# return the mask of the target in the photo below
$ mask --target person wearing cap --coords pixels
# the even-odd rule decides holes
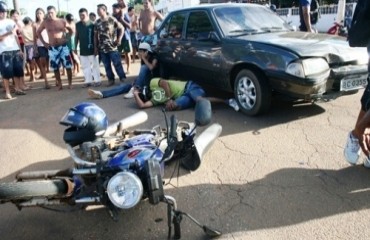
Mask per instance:
[[[118,46],[118,51],[125,56],[125,62],[127,66],[126,74],[130,73],[129,72],[130,64],[131,43],[130,34],[130,29],[131,25],[130,18],[126,12],[125,14],[126,6],[124,2],[120,4],[118,3],[112,5],[113,15],[123,26],[124,28],[124,32],[120,46]]]
[[[16,31],[16,23],[12,20],[7,18],[7,13],[8,9],[7,5],[4,1],[0,1],[0,72],[3,79],[3,83],[5,91],[5,99],[11,99],[12,97],[10,93],[9,79],[13,79],[15,87],[15,94],[18,95],[26,95],[20,88],[20,78],[24,76],[23,55]]]
[[[115,76],[112,70],[112,63],[121,82],[122,82],[126,79],[126,75],[123,68],[121,61],[121,57],[119,53],[117,48],[121,43],[122,38],[124,33],[124,28],[121,23],[114,18],[108,15],[106,5],[100,3],[97,7],[97,12],[99,16],[95,23],[94,33],[95,41],[94,40],[95,48],[95,55],[98,55],[99,51],[108,79],[108,86],[114,85],[115,80]]]
[[[137,78],[133,84],[126,84],[124,83],[114,88],[108,90],[100,91],[88,89],[88,93],[90,97],[98,99],[111,97],[116,96],[121,94],[125,94],[123,98],[132,98],[134,97],[133,93],[135,88],[136,89],[142,90],[145,86],[149,86],[149,82],[151,78],[159,76],[159,72],[158,61],[156,56],[153,52],[149,44],[147,43],[141,43],[139,46],[139,55],[142,61],[141,68],[140,66],[140,71]]]

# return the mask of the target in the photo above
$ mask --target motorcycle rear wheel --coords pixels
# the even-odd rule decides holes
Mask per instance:
[[[57,179],[55,180],[42,180],[30,181],[18,182],[4,183],[0,183],[0,200],[5,201],[17,200],[28,199],[34,197],[41,197],[62,196],[68,193],[68,187],[65,181],[61,179]]]

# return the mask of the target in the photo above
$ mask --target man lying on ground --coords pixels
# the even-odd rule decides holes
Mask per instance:
[[[239,111],[239,107],[235,100],[236,99],[224,99],[212,97],[206,97],[204,89],[192,81],[187,81],[167,80],[159,78],[155,78],[150,81],[149,89],[145,88],[141,90],[137,89],[134,90],[134,98],[139,108],[149,108],[158,105],[164,104],[167,111],[181,110],[193,107],[198,100],[205,98],[212,102],[219,103],[224,103],[232,107],[235,111]],[[93,98],[100,99],[104,97],[103,93],[99,91],[89,89],[88,94]],[[131,89],[131,84],[126,84],[125,89],[127,92]]]

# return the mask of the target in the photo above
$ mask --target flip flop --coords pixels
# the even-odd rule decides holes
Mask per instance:
[[[6,94],[4,98],[5,99],[12,99],[12,96],[10,94]]]
[[[20,90],[16,90],[15,93],[17,95],[26,95],[26,93],[25,92]]]

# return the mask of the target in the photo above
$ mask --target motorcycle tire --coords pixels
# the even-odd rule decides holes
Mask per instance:
[[[68,187],[65,181],[61,179],[55,180],[44,180],[30,181],[18,182],[4,183],[0,183],[0,201],[6,201],[28,199],[34,197],[42,197],[61,196],[65,195],[68,191]]]

